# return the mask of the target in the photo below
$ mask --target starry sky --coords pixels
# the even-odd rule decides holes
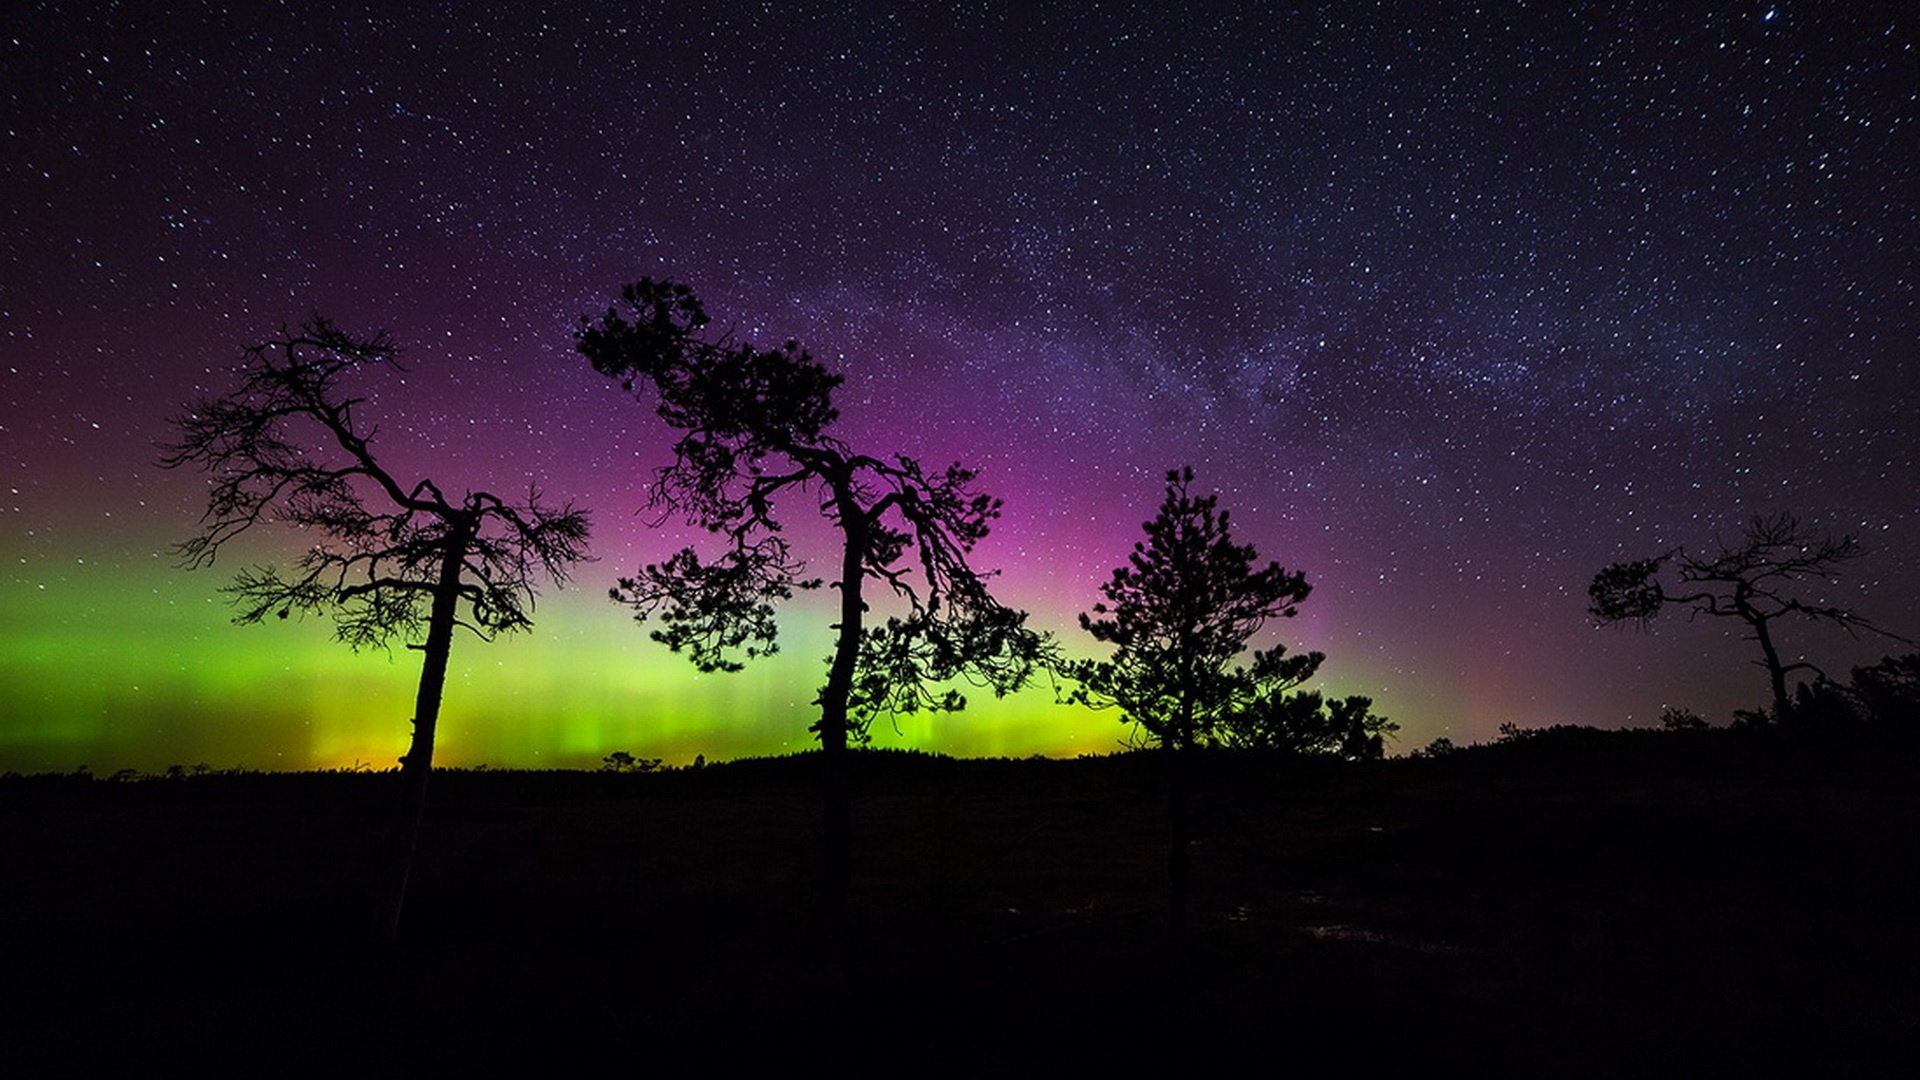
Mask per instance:
[[[194,532],[205,480],[153,465],[171,413],[233,385],[241,347],[317,312],[406,346],[407,373],[365,385],[386,460],[451,489],[542,490],[595,512],[597,561],[541,601],[530,636],[456,645],[440,744],[446,764],[589,767],[615,748],[676,762],[803,749],[831,615],[803,601],[786,613],[782,656],[735,676],[705,676],[653,643],[604,597],[611,580],[688,539],[637,512],[671,432],[571,351],[572,328],[642,274],[683,279],[736,336],[769,344],[796,337],[843,374],[841,435],[862,449],[973,464],[1007,509],[979,555],[1004,599],[1090,653],[1075,623],[1158,504],[1166,470],[1190,463],[1262,555],[1307,572],[1313,595],[1265,640],[1326,651],[1321,688],[1368,695],[1403,727],[1396,750],[1490,738],[1500,723],[1652,724],[1670,704],[1719,720],[1766,699],[1764,677],[1732,627],[1670,618],[1643,634],[1594,627],[1585,585],[1605,563],[1733,536],[1751,515],[1789,510],[1822,529],[1859,534],[1871,553],[1820,596],[1912,634],[1920,627],[1919,425],[1920,52],[1910,4],[1859,2],[1148,4],[784,4],[17,3],[0,20],[0,670],[0,769],[388,766],[404,748],[417,653],[349,653],[320,621],[233,628],[218,589],[236,567],[297,552],[299,538],[262,532],[211,571],[182,571],[168,547]],[[1059,706],[1045,689],[959,715],[878,725],[875,742],[963,754],[1104,753],[1126,735],[1113,717]],[[1788,646],[1838,672],[1891,651],[1886,643],[1796,631]]]

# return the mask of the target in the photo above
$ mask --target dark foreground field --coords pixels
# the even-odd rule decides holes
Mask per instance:
[[[659,775],[455,772],[438,775],[404,942],[389,949],[365,941],[392,776],[340,774],[221,776],[114,783],[53,778],[1,779],[0,1067],[17,1076],[167,1071],[447,1076],[582,1072],[721,1074],[756,1064],[772,1075],[1131,1075],[1191,1064],[1179,1075],[1363,1075],[1451,1066],[1497,1075],[1869,1075],[1910,1057],[1920,1026],[1913,862],[1920,807],[1910,755],[1787,756],[1774,742],[1708,733],[1629,733],[1476,749],[1444,759],[1322,769],[1228,760],[1208,764],[1198,797],[1193,931],[1181,956],[1164,939],[1164,809],[1154,762],[1137,756],[1072,762],[972,762],[878,754],[861,761],[852,926],[837,938],[811,917],[818,798],[809,759],[751,762]]]

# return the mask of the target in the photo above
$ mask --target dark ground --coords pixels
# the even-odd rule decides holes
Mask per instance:
[[[1130,1075],[1191,1063],[1187,1075],[1471,1069],[1484,1076],[1857,1075],[1909,1060],[1920,1025],[1913,855],[1920,832],[1920,768],[1911,752],[1794,753],[1746,733],[1581,733],[1471,750],[1444,759],[1323,768],[1221,758],[1202,770],[1191,941],[1176,963],[1164,940],[1164,805],[1155,762],[1140,755],[1084,761],[967,761],[881,753],[861,760],[852,925],[837,939],[812,917],[818,797],[810,758],[754,761],[665,774],[438,773],[403,943],[390,949],[366,941],[394,777],[363,774],[222,775],[124,782],[38,777],[0,779],[0,1061],[30,1065],[11,1075],[105,1075],[167,1064],[201,1073],[470,1076],[595,1069],[709,1075],[750,1063],[784,1075],[824,1062],[834,1075]]]

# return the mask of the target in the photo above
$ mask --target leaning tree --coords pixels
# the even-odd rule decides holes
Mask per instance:
[[[1169,800],[1169,930],[1176,938],[1182,931],[1190,871],[1186,760],[1195,748],[1221,741],[1227,729],[1250,712],[1273,706],[1317,670],[1325,656],[1317,651],[1290,656],[1283,645],[1253,652],[1250,664],[1240,662],[1251,638],[1271,619],[1292,617],[1311,590],[1302,572],[1285,570],[1275,561],[1259,567],[1256,548],[1232,540],[1229,512],[1216,510],[1217,497],[1192,494],[1193,469],[1170,471],[1157,517],[1143,524],[1147,539],[1135,544],[1127,565],[1115,569],[1092,613],[1080,615],[1080,625],[1097,640],[1114,646],[1108,659],[1069,662],[1061,670],[1077,684],[1072,699],[1096,707],[1117,708],[1147,743],[1165,753]]]
[[[1775,635],[1775,623],[1785,619],[1831,624],[1853,633],[1865,631],[1912,644],[1845,607],[1810,602],[1797,595],[1811,583],[1835,584],[1840,571],[1865,553],[1855,537],[1811,532],[1789,513],[1751,519],[1737,544],[1717,541],[1711,550],[1697,554],[1678,547],[1654,558],[1611,564],[1596,574],[1589,586],[1590,614],[1602,623],[1634,622],[1643,626],[1663,610],[1678,607],[1690,614],[1739,619],[1762,653],[1758,664],[1766,670],[1776,720],[1787,719],[1791,706],[1786,677],[1797,670],[1820,671],[1811,661],[1785,661]]]
[[[653,395],[659,417],[681,433],[651,488],[650,506],[714,534],[715,550],[705,557],[691,547],[619,581],[611,597],[633,608],[638,621],[659,620],[651,636],[707,671],[730,671],[777,649],[776,605],[819,585],[782,532],[783,513],[793,501],[812,501],[840,541],[827,582],[839,593],[834,642],[813,725],[825,763],[822,886],[830,912],[843,904],[850,865],[850,808],[846,763],[849,744],[865,742],[871,721],[883,715],[964,708],[956,679],[1005,695],[1044,670],[1051,654],[1047,638],[1025,626],[1026,614],[998,603],[969,556],[1000,513],[1001,501],[975,489],[976,472],[958,465],[936,471],[905,455],[882,457],[860,453],[829,432],[838,415],[831,396],[842,380],[793,342],[768,350],[705,332],[710,320],[691,288],[671,281],[646,279],[622,288],[620,305],[579,326],[575,344],[596,370],[631,392]],[[868,620],[870,596],[895,608],[878,626]]]
[[[172,422],[179,437],[162,448],[164,467],[194,466],[210,474],[211,486],[200,533],[177,547],[188,568],[207,567],[234,540],[263,523],[289,526],[311,543],[291,568],[264,566],[242,570],[225,590],[238,608],[238,624],[316,612],[332,618],[337,638],[355,650],[402,640],[422,653],[410,747],[401,761],[402,810],[394,844],[391,891],[382,913],[386,934],[396,935],[425,802],[449,654],[457,626],[484,638],[529,628],[539,579],[565,583],[572,565],[584,558],[590,525],[584,511],[542,504],[537,490],[516,504],[479,489],[454,498],[431,478],[408,483],[372,448],[376,432],[350,385],[384,369],[400,369],[399,351],[384,334],[356,338],[320,317],[247,349],[240,387],[222,397],[200,401]]]

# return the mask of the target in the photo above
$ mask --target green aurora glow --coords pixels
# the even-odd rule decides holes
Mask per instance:
[[[405,747],[417,670],[417,655],[403,647],[355,654],[333,640],[324,620],[235,627],[217,589],[227,580],[221,573],[186,574],[156,559],[115,565],[110,557],[75,560],[81,571],[50,580],[10,579],[0,617],[0,678],[14,718],[0,730],[0,767],[24,772],[67,771],[85,763],[99,774],[128,766],[150,772],[174,763],[278,769],[390,766]],[[827,611],[796,603],[783,623],[782,652],[737,674],[703,675],[648,637],[595,589],[577,588],[544,597],[533,632],[484,642],[467,635],[456,643],[443,712],[437,761],[441,764],[593,768],[613,749],[682,764],[700,754],[714,760],[806,750],[813,695],[827,650]],[[918,747],[963,756],[1013,756],[1110,751],[1126,733],[1111,716],[1056,704],[1051,689],[1043,685],[1001,702],[977,693],[964,714],[908,716],[874,725],[874,745]]]

